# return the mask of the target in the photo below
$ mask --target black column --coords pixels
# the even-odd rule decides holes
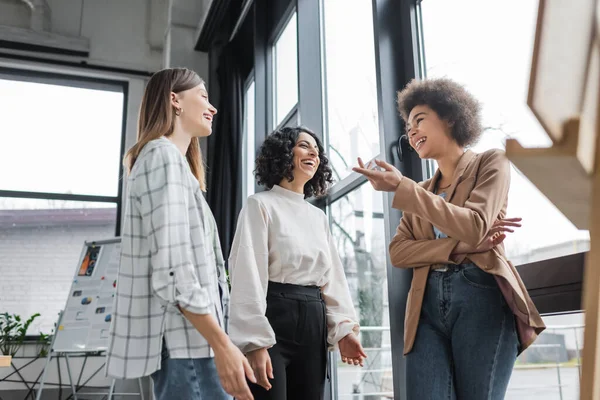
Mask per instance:
[[[321,39],[321,2],[312,0],[297,0],[298,40],[298,63],[299,97],[298,106],[301,124],[314,131],[324,140],[324,104],[323,87],[321,51],[322,44]]]
[[[381,153],[387,161],[394,164],[406,176],[417,181],[423,180],[425,171],[423,164],[416,154],[404,147],[402,162],[398,156],[397,147],[398,139],[405,129],[396,107],[396,92],[401,89],[418,74],[419,64],[417,49],[417,30],[414,1],[404,0],[373,0],[373,12],[375,35],[375,47],[379,108]],[[392,266],[388,260],[387,267],[391,339],[394,391],[394,398],[398,400],[406,398],[405,364],[403,355],[404,321],[406,301],[412,278],[412,271],[399,269]],[[401,212],[392,208],[393,193],[384,197],[388,211],[384,215],[386,231],[386,242],[390,242],[401,217]]]
[[[271,86],[267,78],[268,53],[267,49],[268,37],[268,27],[267,0],[255,0],[253,5],[254,19],[254,68],[255,90],[255,150],[257,151],[267,135],[269,127],[268,121],[272,120],[272,96],[267,96]],[[255,183],[255,192],[259,192],[263,190],[262,186]]]

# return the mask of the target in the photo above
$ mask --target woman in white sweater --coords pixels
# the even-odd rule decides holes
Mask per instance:
[[[270,190],[250,196],[240,215],[229,261],[231,284],[231,312],[229,328],[230,338],[246,355],[254,371],[258,384],[250,384],[255,399],[300,400],[317,400],[323,398],[326,376],[327,346],[338,346],[343,362],[361,366],[366,355],[357,337],[359,326],[341,262],[330,232],[327,217],[322,211],[304,200],[309,197],[323,195],[331,181],[331,170],[318,137],[306,128],[281,128],[269,136],[261,147],[256,163],[256,180]]]

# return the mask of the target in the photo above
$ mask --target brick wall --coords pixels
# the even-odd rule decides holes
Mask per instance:
[[[45,226],[18,226],[8,227],[0,225],[0,313],[8,312],[18,314],[25,318],[36,312],[42,314],[28,332],[31,336],[40,332],[49,333],[57,319],[57,313],[64,308],[83,245],[85,240],[100,240],[114,237],[115,227],[115,217],[104,222],[98,221],[88,225],[79,223],[49,224]]]

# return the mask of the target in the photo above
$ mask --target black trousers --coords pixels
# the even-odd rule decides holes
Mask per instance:
[[[267,300],[267,308],[266,315],[275,333],[277,344],[268,350],[272,362],[274,379],[270,381],[272,388],[268,391],[258,385],[250,383],[251,390],[256,400],[323,400],[326,379],[327,357],[327,332],[325,303],[322,297],[320,288],[313,286],[302,286],[269,282]]]

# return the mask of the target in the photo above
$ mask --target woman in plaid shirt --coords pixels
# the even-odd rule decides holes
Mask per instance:
[[[208,100],[208,93],[202,80],[194,71],[178,68],[159,71],[149,81],[142,100],[138,124],[138,141],[127,153],[125,163],[128,170],[126,211],[123,226],[121,260],[107,362],[107,375],[121,379],[129,379],[152,375],[156,399],[216,400],[231,399],[227,392],[240,400],[253,399],[245,379],[256,380],[246,359],[226,334],[229,298],[222,254],[213,216],[201,192],[205,190],[204,170],[198,140],[212,133],[212,120],[217,111]]]

